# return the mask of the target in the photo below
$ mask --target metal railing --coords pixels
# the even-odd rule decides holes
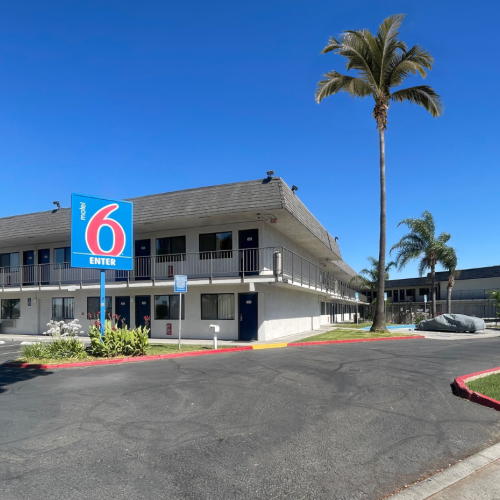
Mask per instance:
[[[198,252],[142,257],[134,257],[134,269],[130,271],[106,270],[106,282],[168,281],[173,279],[175,275],[187,275],[189,279],[210,279],[227,278],[244,279],[254,276],[267,277],[287,283],[304,286],[335,295],[339,297],[354,300],[356,291],[326,270],[284,247],[269,247],[250,249]],[[99,283],[101,270],[95,269],[72,268],[69,262],[61,263],[6,267],[0,268],[0,288],[7,291],[10,287],[37,286],[54,286]],[[366,295],[359,293],[359,301],[366,302]]]
[[[488,292],[492,291],[494,289],[475,289],[471,290],[452,290],[451,300],[487,300],[491,298]],[[440,292],[440,300],[447,300],[447,291],[445,290]]]

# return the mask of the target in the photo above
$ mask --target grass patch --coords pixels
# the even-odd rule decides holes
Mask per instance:
[[[150,344],[148,351],[148,355],[152,355],[167,354],[178,352],[188,352],[209,350],[213,350],[213,345],[201,345],[181,344],[181,351],[178,350],[178,343],[174,344]],[[237,346],[227,345],[218,345],[218,350],[226,349],[231,348]]]
[[[356,323],[338,323],[338,326],[343,329],[360,329],[366,327],[370,327],[372,326],[372,322],[365,322],[363,323],[359,323],[359,325],[356,325]]]
[[[500,373],[497,373],[469,382],[466,384],[469,389],[475,392],[477,392],[496,400],[500,401]]]
[[[20,357],[14,360],[18,362],[36,364],[62,364],[73,363],[83,361],[106,360],[124,358],[130,356],[118,356],[110,358],[87,355],[82,358],[48,358],[46,357],[42,358],[32,357],[28,358],[24,357]],[[147,356],[165,354],[170,354],[180,352],[190,352],[212,350],[214,346],[210,345],[181,345],[181,350],[179,351],[177,344],[150,344],[147,354]],[[235,346],[227,345],[219,345],[218,350],[228,349]],[[141,356],[134,357],[140,359]]]
[[[399,332],[381,332],[359,331],[348,329],[339,329],[341,328],[295,341],[298,342],[307,342],[316,341],[337,340],[361,339],[374,338],[385,338],[405,336],[412,336],[407,334],[403,334]]]

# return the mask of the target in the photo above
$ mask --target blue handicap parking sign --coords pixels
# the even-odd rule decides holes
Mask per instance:
[[[187,291],[187,276],[183,275],[175,275],[174,278],[174,292],[177,293],[186,293]]]

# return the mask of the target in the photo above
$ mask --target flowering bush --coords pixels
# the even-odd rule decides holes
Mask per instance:
[[[73,319],[70,323],[66,323],[63,321],[56,321],[52,320],[46,325],[50,328],[45,332],[43,332],[43,335],[49,335],[54,338],[58,338],[70,336],[76,336],[80,333],[83,334],[84,332],[81,328],[78,319]]]
[[[112,326],[111,321],[106,321],[104,335],[101,339],[100,326],[100,322],[96,321],[94,325],[90,327],[89,336],[91,340],[91,344],[90,351],[93,356],[100,357],[131,356],[139,356],[147,354],[149,346],[149,340],[148,336],[149,330],[147,327],[139,327],[129,331],[126,327],[121,328],[116,325]]]

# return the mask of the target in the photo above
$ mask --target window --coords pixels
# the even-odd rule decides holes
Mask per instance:
[[[397,302],[399,301],[399,297],[398,290],[394,290],[394,293],[393,302]]]
[[[185,255],[174,255],[177,254],[186,254],[186,236],[178,236],[174,237],[168,237],[160,238],[156,239],[156,256],[172,256],[167,259],[158,259],[158,262],[172,261],[185,260]]]
[[[57,320],[70,319],[74,319],[74,298],[52,298],[52,319]]]
[[[87,297],[87,319],[95,319],[93,320],[99,319],[100,315],[100,297]],[[108,320],[112,318],[112,298],[107,296],[105,297],[106,317]]]
[[[405,300],[405,292],[404,290],[400,290],[400,302],[404,302]]]
[[[1,319],[20,319],[20,306],[21,304],[20,299],[1,299]]]
[[[20,262],[19,258],[19,254],[20,253],[17,252],[13,253],[8,253],[0,254],[0,267],[15,267],[19,266]],[[12,272],[16,271],[19,269],[14,269],[9,272]]]
[[[179,295],[162,295],[160,296],[155,296],[155,320],[179,320]],[[185,299],[182,299],[182,319],[185,319]]]
[[[419,295],[421,296],[428,295],[429,297],[430,293],[430,288],[420,288],[419,291]]]
[[[204,253],[200,253],[200,259],[208,259],[213,258],[217,259],[224,258],[232,258],[232,232],[224,232],[220,233],[199,234],[199,251]]]
[[[377,297],[377,293],[375,290],[373,293],[373,298],[376,299]]]
[[[234,320],[235,314],[235,303],[234,294],[201,294],[201,320]]]
[[[387,298],[392,298],[392,290],[388,290],[387,293]]]
[[[321,315],[325,315],[326,314],[325,309],[325,302],[321,302]]]
[[[54,251],[54,263],[57,264],[67,263],[71,262],[71,247],[64,247],[60,248],[55,248]]]

